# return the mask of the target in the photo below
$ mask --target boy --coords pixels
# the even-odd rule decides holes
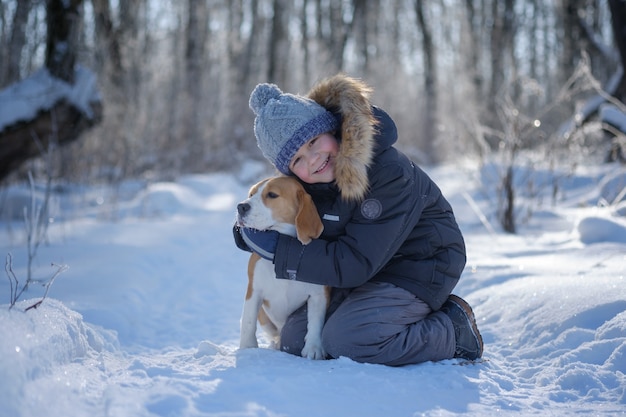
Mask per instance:
[[[304,246],[296,239],[271,231],[262,232],[235,227],[235,240],[239,248],[266,254],[274,262],[277,279],[290,279],[331,286],[333,291],[322,336],[325,351],[332,358],[346,356],[356,361],[397,366],[458,357],[473,360],[481,357],[484,345],[469,303],[451,293],[462,273],[466,260],[464,241],[450,206],[435,183],[417,166],[393,146],[398,137],[395,124],[384,111],[372,105],[369,100],[370,88],[360,81],[340,74],[320,82],[305,96],[286,94],[273,84],[259,84],[251,94],[250,105],[255,114],[255,136],[262,153],[281,173],[298,177],[312,197],[325,226],[321,237]],[[302,350],[306,328],[306,304],[291,315],[281,333],[281,350],[296,354]]]

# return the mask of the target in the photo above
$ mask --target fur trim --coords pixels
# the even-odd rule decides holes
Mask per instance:
[[[370,100],[371,88],[361,81],[343,74],[339,74],[321,81],[310,90],[307,96],[333,113],[338,113],[342,115],[341,134],[341,141],[335,165],[335,178],[342,197],[346,200],[362,200],[369,189],[367,170],[373,159],[375,142],[374,138],[377,121],[373,115]]]

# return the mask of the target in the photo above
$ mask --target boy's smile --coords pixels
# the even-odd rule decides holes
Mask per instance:
[[[313,138],[304,144],[293,157],[289,167],[292,172],[303,181],[310,184],[317,183],[328,183],[335,180],[334,171],[335,159],[339,148],[338,143],[334,136],[328,133],[326,133]]]
[[[329,164],[330,156],[328,156],[328,158],[324,161],[323,162],[322,166],[317,170],[313,173],[316,174],[322,172]]]

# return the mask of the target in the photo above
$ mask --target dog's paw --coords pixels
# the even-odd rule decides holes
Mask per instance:
[[[271,340],[273,341],[270,341],[269,346],[270,349],[279,350],[280,350],[280,342],[275,340]]]
[[[321,344],[322,343],[309,343],[307,342],[301,352],[301,356],[309,359],[318,360],[322,360],[326,358],[326,354]]]

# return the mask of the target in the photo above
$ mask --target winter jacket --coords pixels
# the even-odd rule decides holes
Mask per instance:
[[[390,282],[409,291],[428,304],[434,310],[438,310],[456,285],[465,265],[466,259],[464,240],[454,217],[451,206],[429,176],[393,146],[397,139],[397,131],[393,120],[382,110],[372,106],[368,97],[370,91],[365,84],[344,75],[339,75],[320,82],[307,95],[335,114],[340,121],[339,148],[335,168],[336,181],[328,184],[303,184],[312,197],[324,224],[323,234],[308,245],[302,245],[296,238],[280,235],[274,261],[277,277],[343,288],[355,288],[370,280]]]

